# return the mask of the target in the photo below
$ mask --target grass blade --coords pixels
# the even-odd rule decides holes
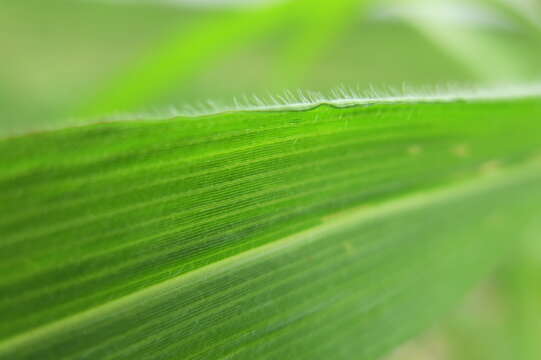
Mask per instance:
[[[197,118],[116,122],[25,135],[0,141],[1,176],[0,277],[0,359],[108,357],[249,358],[324,357],[371,359],[419,331],[456,302],[464,292],[497,261],[541,205],[539,157],[541,103],[536,92],[527,97],[413,102],[405,98],[339,107],[327,105],[301,110],[227,112]]]

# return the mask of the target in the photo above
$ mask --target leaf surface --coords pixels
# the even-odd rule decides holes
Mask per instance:
[[[373,359],[430,324],[432,320],[455,304],[466,290],[494,264],[538,212],[540,201],[541,100],[535,96],[504,99],[375,103],[340,108],[324,104],[307,110],[229,112],[194,118],[103,123],[20,136],[0,141],[0,210],[0,274],[0,358],[183,358],[352,358]]]

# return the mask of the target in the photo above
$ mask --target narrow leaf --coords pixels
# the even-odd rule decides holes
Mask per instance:
[[[536,93],[524,97],[492,98],[373,101],[342,107],[325,105],[303,110],[225,112],[196,118],[183,117],[166,120],[111,122],[25,135],[0,141],[0,235],[0,359],[127,358],[209,359],[226,358],[351,358],[372,359],[429,325],[433,319],[454,305],[468,288],[483,276],[520,235],[523,225],[535,218],[540,208],[541,100]]]

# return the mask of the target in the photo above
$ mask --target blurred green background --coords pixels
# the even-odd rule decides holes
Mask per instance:
[[[378,88],[381,93],[407,92],[411,89],[435,89],[448,86],[504,86],[508,84],[534,83],[541,81],[541,3],[537,0],[337,0],[329,1],[307,0],[282,1],[230,0],[168,0],[156,1],[118,0],[84,1],[2,0],[0,4],[0,138],[28,132],[107,119],[116,114],[165,114],[211,108],[216,104],[232,104],[237,98],[265,99],[284,91],[302,89],[332,95],[337,88],[350,88],[364,94]],[[426,334],[397,350],[389,359],[496,360],[500,359],[541,360],[541,247],[536,243],[539,224],[532,224],[532,228],[516,236],[516,250],[493,275],[467,298],[462,306]]]

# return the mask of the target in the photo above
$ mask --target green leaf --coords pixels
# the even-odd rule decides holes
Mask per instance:
[[[358,7],[359,0],[337,0],[330,4],[312,6],[314,1],[306,0],[288,1],[261,8],[209,16],[209,20],[197,22],[188,34],[183,26],[177,34],[167,34],[165,41],[154,49],[119,76],[102,92],[79,110],[79,115],[93,116],[140,109],[172,88],[185,82],[210,64],[217,61],[244,44],[253,40],[272,29],[280,27],[285,20],[289,20],[303,36],[301,45],[297,40],[294,48],[287,53],[293,53],[292,66],[295,66],[296,58],[301,54],[309,57],[311,52],[317,51],[318,44],[324,43],[326,32],[332,31],[334,27],[338,27],[340,18],[346,15],[345,10]],[[321,24],[322,13],[327,15],[326,21]],[[298,24],[299,20],[307,25],[306,29]]]
[[[541,204],[540,123],[541,101],[536,92],[524,97],[458,97],[404,98],[376,101],[338,100],[312,108],[227,112],[193,118],[101,123],[19,136],[0,140],[0,235],[0,359],[121,358],[249,358],[375,358],[421,330],[452,306],[507,251],[524,226],[533,219]]]
[[[364,8],[369,4],[369,0],[342,0],[330,2],[310,2],[308,6],[302,8],[299,15],[295,19],[296,26],[300,29],[290,41],[276,68],[272,81],[279,83],[286,88],[294,88],[299,84],[306,83],[298,80],[308,78],[310,70],[314,63],[334,41],[339,36],[343,37],[343,33],[348,24],[361,13],[361,4]]]

